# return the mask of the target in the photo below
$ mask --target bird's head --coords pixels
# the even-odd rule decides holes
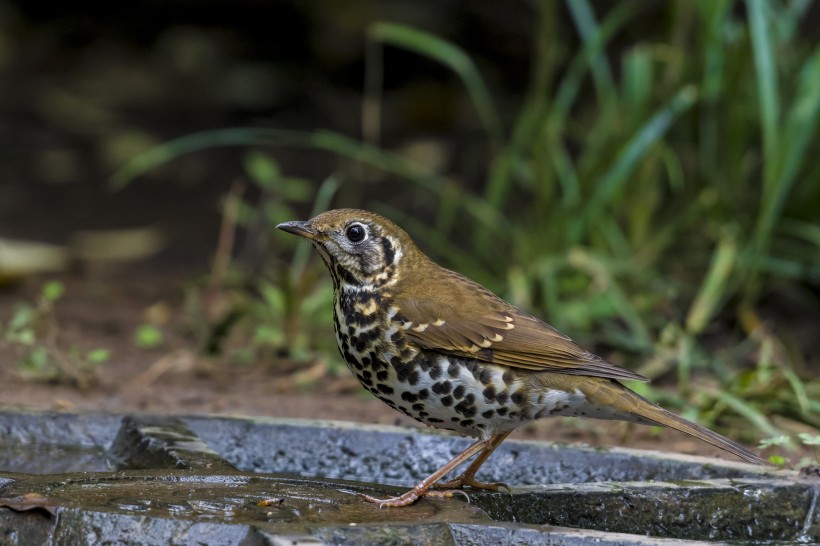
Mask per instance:
[[[419,253],[407,233],[388,219],[371,212],[353,209],[338,209],[325,212],[307,221],[294,221],[281,223],[276,228],[308,239],[319,251],[334,279],[334,283],[351,286],[363,286],[378,287],[392,285],[397,279],[400,268]]]

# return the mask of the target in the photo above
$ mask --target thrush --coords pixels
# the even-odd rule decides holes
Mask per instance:
[[[308,239],[319,252],[331,275],[334,289],[333,316],[336,339],[345,362],[365,388],[389,406],[425,424],[477,438],[473,444],[405,494],[383,500],[362,495],[367,500],[383,506],[405,506],[424,496],[452,496],[452,490],[466,487],[497,490],[505,484],[479,482],[474,476],[484,462],[513,430],[536,419],[557,416],[578,416],[670,427],[710,443],[752,463],[765,464],[763,460],[735,442],[660,407],[621,384],[621,380],[647,380],[639,374],[609,362],[581,348],[568,337],[540,319],[513,306],[469,278],[437,265],[420,250],[405,231],[381,215],[361,210],[343,209],[327,211],[309,220],[280,223],[277,228]],[[474,460],[460,476],[445,482],[439,480],[474,456]]]

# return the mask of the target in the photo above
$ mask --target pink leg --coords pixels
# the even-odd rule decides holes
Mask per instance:
[[[381,499],[365,495],[360,495],[364,500],[377,504],[381,507],[385,506],[398,507],[411,504],[421,497],[427,495],[432,496],[449,497],[453,495],[453,491],[430,491],[431,487],[444,476],[473,456],[484,451],[491,446],[490,453],[498,446],[493,443],[498,443],[506,437],[507,434],[497,435],[487,440],[478,440],[431,475],[420,482],[409,491],[397,497]],[[473,463],[465,474],[475,467],[473,474],[480,465]],[[485,460],[487,456],[481,457],[477,460]]]
[[[509,493],[510,487],[503,483],[486,483],[477,481],[474,477],[479,469],[499,445],[504,441],[511,431],[503,433],[497,434],[490,438],[489,443],[478,456],[461,475],[445,482],[435,484],[434,487],[441,489],[459,489],[465,486],[494,491],[504,487]]]

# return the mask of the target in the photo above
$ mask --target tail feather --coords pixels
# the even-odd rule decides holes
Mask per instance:
[[[762,465],[769,464],[765,460],[756,455],[746,448],[735,442],[715,432],[693,422],[687,420],[650,402],[636,393],[631,393],[640,400],[632,409],[633,413],[645,419],[690,435],[729,452],[750,463]]]
[[[601,380],[594,383],[587,382],[584,386],[579,386],[589,400],[605,407],[614,408],[621,416],[616,418],[668,427],[687,434],[729,452],[750,463],[764,465],[768,464],[765,460],[756,455],[746,448],[733,441],[702,426],[681,417],[656,405],[614,380]]]

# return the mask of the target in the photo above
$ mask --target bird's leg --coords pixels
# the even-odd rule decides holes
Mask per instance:
[[[474,477],[479,469],[494,451],[507,437],[512,431],[496,434],[490,438],[487,445],[465,471],[460,475],[448,481],[435,484],[434,487],[438,489],[459,489],[465,486],[475,488],[495,491],[501,488],[505,488],[509,492],[511,492],[509,486],[503,483],[486,483],[477,481]]]
[[[487,449],[500,436],[499,444],[507,434],[494,436],[487,440],[478,440],[435,472],[420,482],[409,491],[397,497],[381,499],[362,494],[358,495],[368,502],[375,503],[382,507],[386,506],[395,507],[405,506],[411,504],[423,496],[453,497],[453,491],[430,491],[431,487],[444,476],[459,466],[471,457]]]

